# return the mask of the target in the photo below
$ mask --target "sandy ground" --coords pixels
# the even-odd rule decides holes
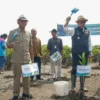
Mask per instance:
[[[61,97],[59,97],[55,96],[56,92],[55,91],[54,84],[53,80],[49,79],[51,78],[50,71],[50,66],[49,64],[47,65],[42,65],[42,78],[45,80],[37,81],[35,79],[33,83],[31,83],[30,92],[33,96],[34,98],[31,100],[81,100],[79,99],[67,99],[67,96]],[[11,99],[13,95],[13,72],[11,71],[7,71],[1,74],[0,75],[0,100],[11,100]],[[100,69],[92,69],[92,75],[91,77],[86,79],[85,86],[86,87],[87,87],[89,91],[86,93],[84,94],[89,97],[94,96],[99,97],[100,95],[100,77],[99,72],[100,74]],[[69,68],[62,68],[62,71],[63,75],[67,75],[68,77],[69,78],[70,78],[70,74],[69,72],[71,69],[71,67],[67,67]],[[77,78],[77,92],[79,89],[79,78]],[[94,67],[98,65],[96,62],[95,64],[91,64],[92,67]],[[86,100],[100,100],[100,99],[83,99]],[[70,80],[68,81],[69,83],[69,90],[71,85],[70,83]],[[21,91],[20,96],[22,93],[22,88],[21,86]],[[94,74],[99,74],[97,75]]]

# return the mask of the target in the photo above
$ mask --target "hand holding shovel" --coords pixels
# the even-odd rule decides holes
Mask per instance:
[[[71,15],[70,16],[66,18],[66,22],[64,26],[66,26],[64,27],[68,26],[68,24],[71,19],[71,17],[73,14],[74,12],[74,14],[80,10],[76,8],[75,8],[71,10]]]

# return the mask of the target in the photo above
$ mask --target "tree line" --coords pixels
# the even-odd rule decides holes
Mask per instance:
[[[62,66],[66,67],[70,66],[72,62],[71,51],[71,47],[70,47],[66,45],[64,46],[63,47],[63,53]],[[98,61],[98,57],[100,54],[100,45],[95,45],[93,46],[92,55],[93,55],[91,61],[89,61],[89,63],[93,62],[97,62]],[[10,62],[13,51],[13,49],[6,48],[8,49],[6,49],[6,53],[7,61],[5,67],[6,70],[10,70],[11,68],[11,62]],[[50,60],[46,58],[46,51],[47,45],[42,45],[42,56],[41,60],[44,65],[48,63],[49,61]]]

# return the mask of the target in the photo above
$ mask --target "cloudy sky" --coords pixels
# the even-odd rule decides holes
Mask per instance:
[[[57,28],[57,23],[60,24],[64,24],[66,17],[70,15],[71,14],[71,10],[75,7],[79,9],[79,13],[78,11],[77,13],[72,15],[72,20],[71,18],[70,24],[75,24],[75,20],[77,19],[77,16],[82,15],[88,19],[88,24],[93,24],[100,23],[100,16],[99,12],[100,6],[99,0],[0,0],[0,34],[5,33],[9,34],[9,31],[13,29],[18,27],[17,23],[16,21],[18,17],[22,14],[23,14],[27,17],[29,21],[27,27],[27,28],[29,31],[33,28],[36,28],[38,33],[38,37],[40,37],[42,44],[46,44],[49,38],[51,38],[51,34],[48,32],[50,31],[54,28]],[[63,40],[64,45],[68,45],[71,46],[71,41],[70,37],[61,37]],[[100,42],[98,42],[100,38],[100,36],[92,36],[92,45],[99,44]]]

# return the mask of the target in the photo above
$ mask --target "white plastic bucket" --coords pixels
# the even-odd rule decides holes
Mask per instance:
[[[54,82],[55,92],[56,90],[56,95],[61,96],[63,96],[68,95],[69,91],[68,88],[69,90],[69,83],[66,81],[56,81],[58,82]]]

